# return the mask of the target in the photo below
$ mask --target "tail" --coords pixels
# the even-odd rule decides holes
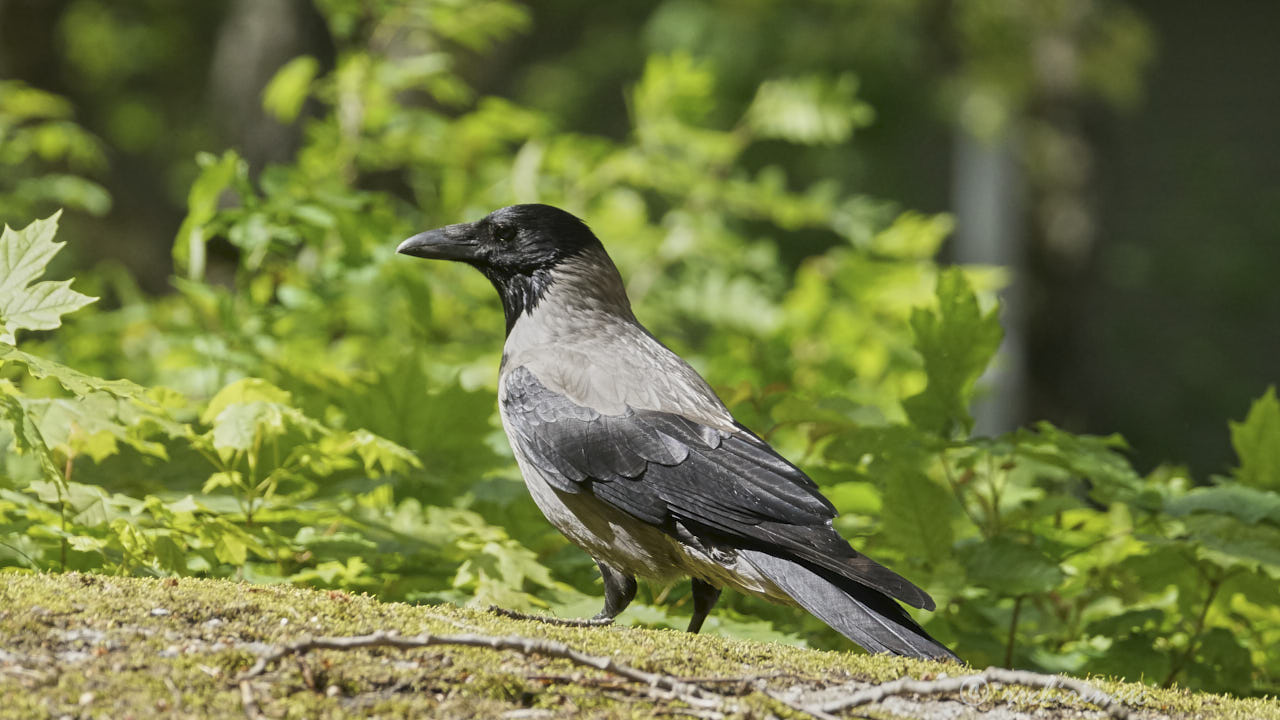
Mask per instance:
[[[755,550],[739,549],[738,554],[785,592],[800,606],[869,652],[893,654],[923,659],[961,661],[954,653],[930,636],[892,599],[878,591],[846,578],[819,573],[799,563]]]

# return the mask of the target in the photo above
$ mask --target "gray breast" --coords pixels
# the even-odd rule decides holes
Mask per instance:
[[[589,492],[567,493],[555,489],[544,475],[542,470],[524,456],[516,442],[511,444],[527,487],[536,504],[550,523],[570,540],[596,558],[627,574],[661,580],[669,579],[685,574],[683,554],[679,542],[659,529],[636,519],[600,501]],[[504,428],[511,437],[510,420],[503,411]]]

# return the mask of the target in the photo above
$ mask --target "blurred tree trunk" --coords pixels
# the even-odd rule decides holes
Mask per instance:
[[[954,146],[952,204],[958,219],[954,254],[957,261],[997,264],[1013,271],[1012,285],[1003,293],[1006,339],[996,366],[985,379],[989,395],[976,409],[979,433],[994,433],[1011,429],[1027,420],[1045,418],[1073,430],[1089,430],[1089,380],[1083,369],[1090,354],[1087,303],[1081,301],[1090,287],[1097,222],[1095,202],[1089,191],[1095,179],[1094,149],[1084,129],[1086,112],[1099,105],[1100,86],[1085,86],[1085,56],[1100,43],[1098,29],[1115,23],[1114,6],[1101,0],[1028,5],[1013,2],[950,6],[959,40],[959,84],[965,91],[959,98]],[[1106,70],[1137,77],[1142,57],[1139,53]],[[1015,44],[998,40],[1017,36]]]
[[[952,206],[957,217],[957,227],[953,245],[953,257],[956,262],[997,265],[1010,270],[1011,284],[1001,294],[1004,337],[997,360],[979,382],[988,391],[974,404],[975,433],[992,435],[1011,430],[1024,421],[1026,384],[1025,373],[1026,318],[1025,311],[1025,266],[1022,182],[1014,138],[1003,136],[984,140],[976,137],[964,127],[955,129],[952,181]]]
[[[316,44],[314,8],[302,0],[233,0],[220,27],[209,72],[209,90],[210,106],[230,145],[237,148],[255,170],[270,162],[283,162],[292,157],[299,140],[297,127],[282,125],[263,110],[262,91],[280,67]]]

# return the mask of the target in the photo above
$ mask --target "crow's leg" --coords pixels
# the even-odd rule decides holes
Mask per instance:
[[[637,584],[635,578],[613,568],[598,560],[597,564],[602,576],[605,593],[605,607],[591,620],[612,622],[633,600],[637,591]]]
[[[694,610],[687,631],[695,634],[699,632],[707,616],[717,601],[721,593],[720,589],[697,578],[692,578],[692,591]]]
[[[601,573],[605,589],[605,607],[592,618],[560,618],[529,614],[493,606],[489,607],[490,612],[515,619],[530,620],[560,626],[608,626],[633,600],[637,591],[636,579],[597,560],[597,565]]]

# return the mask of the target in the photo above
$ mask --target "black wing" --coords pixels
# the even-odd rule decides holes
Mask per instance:
[[[510,440],[556,489],[568,493],[588,493],[636,518],[675,534],[677,522],[694,532],[806,562],[874,588],[918,608],[933,610],[934,601],[914,584],[852,549],[829,524],[837,512],[811,479],[744,427],[731,434],[672,413],[629,409],[622,415],[605,415],[546,388],[526,367],[513,369],[506,378],[503,409],[509,420]]]

